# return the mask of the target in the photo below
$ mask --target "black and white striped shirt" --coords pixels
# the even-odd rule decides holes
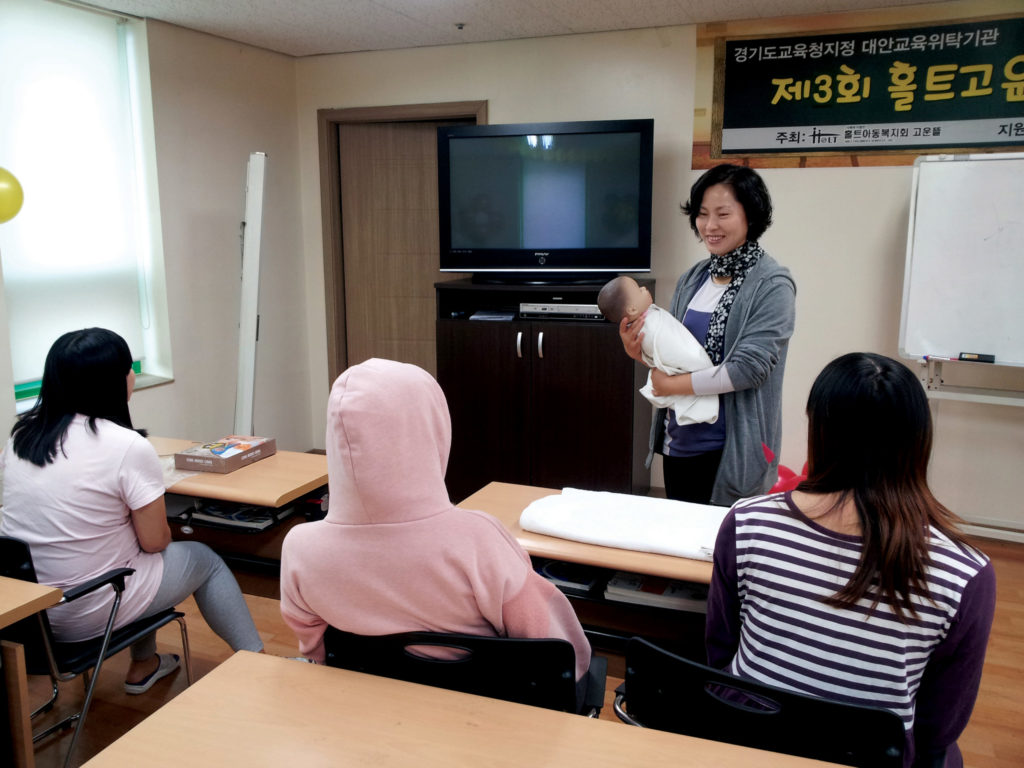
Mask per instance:
[[[976,693],[994,602],[994,577],[987,558],[976,550],[957,544],[933,529],[931,533],[931,561],[926,577],[931,599],[914,593],[912,600],[918,615],[902,622],[887,603],[880,602],[872,611],[870,594],[852,607],[836,607],[824,603],[850,580],[860,559],[861,538],[832,532],[804,516],[786,492],[739,501],[724,521],[718,538],[707,628],[709,663],[744,677],[823,698],[888,708],[901,716],[908,731],[914,726],[916,698],[937,651],[977,654],[977,659],[957,659],[957,684],[945,681],[941,691],[967,696],[967,717]],[[968,652],[960,649],[965,631],[971,633]],[[943,707],[955,710],[959,702],[944,702]]]

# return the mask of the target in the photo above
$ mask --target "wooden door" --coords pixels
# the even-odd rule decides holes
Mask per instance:
[[[535,448],[525,425],[530,406],[530,370],[531,360],[529,323],[458,320],[438,320],[437,325],[438,349],[438,380],[446,395],[452,422],[452,446],[446,482],[452,501],[457,503],[492,481],[529,484],[529,456]]]
[[[533,432],[530,475],[532,485],[558,488],[569,487],[630,493],[633,469],[631,458],[634,439],[633,409],[623,406],[633,401],[633,361],[623,353],[616,326],[607,323],[533,322],[531,330],[533,353],[530,427]]]
[[[384,122],[341,125],[339,131],[344,295],[347,365],[353,365],[375,356],[415,364],[435,374],[434,283],[438,277],[438,250],[436,129],[440,122]]]
[[[375,355],[419,362],[427,370],[434,372],[433,313],[423,316],[423,307],[433,305],[432,285],[437,276],[436,183],[436,129],[437,125],[486,123],[486,101],[473,101],[317,110],[324,262],[328,385],[349,365]],[[357,304],[349,320],[349,300]],[[426,224],[423,230],[414,232],[414,223]],[[400,212],[396,213],[388,207],[392,202]],[[350,356],[349,342],[357,347]],[[405,172],[415,173],[415,178],[404,176]],[[356,326],[349,334],[349,322]]]

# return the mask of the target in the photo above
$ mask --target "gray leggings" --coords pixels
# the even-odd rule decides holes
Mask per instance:
[[[194,595],[201,614],[213,631],[234,650],[261,651],[263,646],[236,580],[221,558],[206,545],[198,542],[171,542],[163,552],[163,576],[156,595],[142,617],[148,616],[176,606],[190,595]],[[156,654],[156,639],[153,633],[131,646],[131,659],[142,662]]]

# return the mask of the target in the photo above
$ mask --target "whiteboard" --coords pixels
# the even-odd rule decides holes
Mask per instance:
[[[1024,153],[920,156],[914,163],[899,340],[900,354],[906,357],[936,356],[954,358],[963,352],[993,354],[998,365],[1024,366]]]

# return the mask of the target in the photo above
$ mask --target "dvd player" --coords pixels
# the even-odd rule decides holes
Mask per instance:
[[[527,319],[542,319],[546,318],[557,319],[577,319],[602,321],[604,317],[596,304],[532,303],[523,302],[519,307],[519,317]]]

